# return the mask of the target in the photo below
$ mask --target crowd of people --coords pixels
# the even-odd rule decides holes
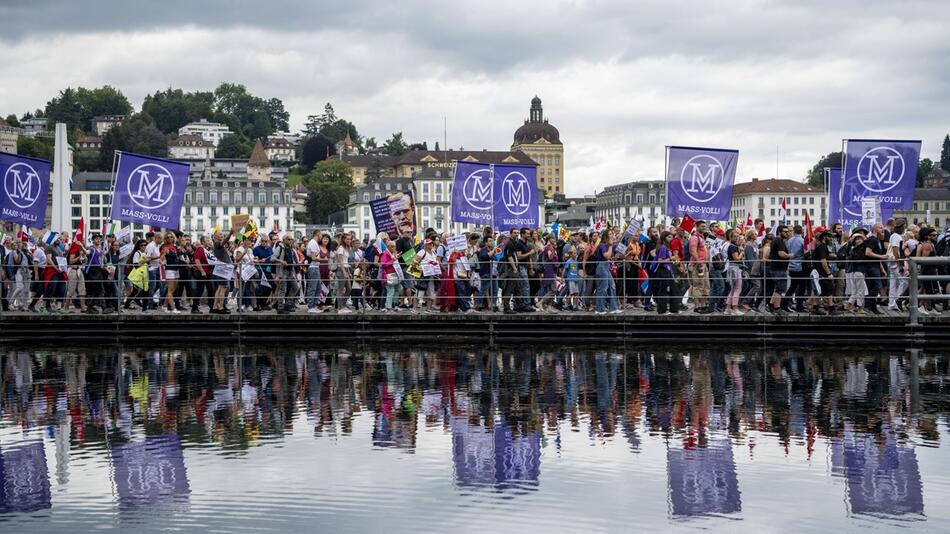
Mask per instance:
[[[688,230],[678,219],[641,229],[638,224],[572,232],[556,227],[549,231],[525,228],[499,232],[487,227],[482,232],[455,236],[428,230],[418,237],[409,232],[395,238],[385,233],[359,240],[353,233],[317,231],[300,239],[290,234],[248,235],[219,231],[196,238],[176,231],[152,231],[133,243],[124,244],[111,235],[93,234],[88,243],[63,234],[48,243],[23,234],[5,240],[2,250],[2,297],[3,311],[115,313],[128,309],[200,314],[326,312],[434,313],[453,312],[555,313],[584,312],[621,314],[632,309],[668,315],[682,313],[742,315],[747,313],[878,314],[885,308],[905,312],[909,303],[909,257],[950,256],[950,226],[942,233],[927,224],[911,225],[901,218],[846,232],[840,222],[806,231],[803,227],[779,225],[767,232],[761,220],[749,227],[726,228],[717,222],[696,221]],[[919,294],[948,294],[948,280],[921,279]],[[948,301],[921,300],[918,312],[924,315],[947,313]],[[946,265],[921,264],[922,275],[949,275]]]

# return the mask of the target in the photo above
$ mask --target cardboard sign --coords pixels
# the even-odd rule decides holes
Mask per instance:
[[[231,232],[236,235],[241,232],[250,220],[250,214],[235,214],[230,217],[231,225]]]

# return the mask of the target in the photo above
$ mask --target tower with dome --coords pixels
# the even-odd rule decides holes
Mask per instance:
[[[564,195],[564,152],[558,129],[544,118],[541,99],[536,95],[531,101],[529,117],[515,132],[511,151],[518,150],[522,151],[538,163],[537,177],[539,190],[544,192],[548,198],[558,195]]]

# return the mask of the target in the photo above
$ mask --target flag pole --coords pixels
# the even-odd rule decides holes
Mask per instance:
[[[110,194],[111,205],[110,208],[110,222],[115,222],[114,215],[115,196],[116,174],[116,170],[117,164],[121,157],[121,151],[115,150],[114,155],[112,170],[111,172],[112,176]]]

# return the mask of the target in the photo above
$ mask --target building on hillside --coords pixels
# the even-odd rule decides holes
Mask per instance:
[[[894,217],[905,217],[909,223],[918,224],[926,222],[942,231],[945,226],[950,226],[950,185],[941,187],[935,187],[915,188],[913,206],[911,210],[895,210]]]
[[[950,172],[936,165],[931,172],[924,178],[923,185],[924,188],[944,187],[950,187]]]
[[[81,151],[90,150],[100,150],[102,145],[102,141],[100,137],[96,136],[82,136],[77,139],[76,144],[76,149]]]
[[[248,177],[248,159],[219,158],[210,160],[182,160],[190,165],[189,174],[191,180],[211,177],[219,179],[239,179]],[[276,181],[286,181],[289,176],[289,167],[272,167],[270,170],[271,178]]]
[[[639,215],[646,221],[653,223],[665,215],[665,182],[661,180],[636,181],[608,186],[596,194],[594,217],[596,221],[602,217],[613,225],[622,225],[631,218]]]
[[[279,131],[274,133],[271,137],[282,138],[286,140],[296,149],[300,144],[302,137],[300,134],[297,134],[283,131]]]
[[[209,160],[214,158],[215,148],[213,144],[200,136],[192,134],[183,134],[168,142],[168,154],[170,158],[181,160]]]
[[[270,161],[289,162],[296,160],[296,151],[293,145],[285,138],[273,136],[268,136],[265,141],[264,150],[266,156]]]
[[[266,154],[261,141],[257,140],[254,146],[248,163],[247,172],[248,179],[255,180],[270,180],[272,175],[272,166]]]
[[[225,125],[214,122],[210,122],[206,119],[200,119],[199,121],[190,123],[182,127],[178,131],[179,135],[197,135],[210,142],[216,148],[223,137],[231,133],[230,129]]]
[[[779,220],[782,200],[786,198],[787,212],[786,220],[788,225],[803,225],[806,211],[814,226],[827,224],[827,195],[823,190],[804,183],[786,179],[761,179],[753,178],[751,182],[736,183],[733,190],[733,198],[731,216],[744,223],[750,212],[753,219],[762,218],[769,229]]]
[[[293,207],[293,212],[295,215],[300,214],[306,214],[306,203],[309,196],[309,190],[302,184],[298,184],[292,188],[292,192],[291,199]]]
[[[565,193],[564,176],[564,148],[559,136],[559,131],[544,118],[542,104],[540,98],[536,96],[531,100],[530,117],[514,132],[514,140],[510,150],[523,152],[538,164],[538,187],[549,197]]]
[[[5,152],[13,154],[17,154],[17,142],[18,136],[22,134],[22,129],[12,126],[2,118],[0,118],[0,152]]]
[[[359,155],[359,150],[347,131],[345,138],[339,141],[335,145],[336,153],[339,155],[354,156]]]
[[[29,137],[42,136],[46,134],[47,122],[48,122],[46,118],[32,118],[28,119],[20,120],[24,135]],[[52,135],[51,131],[50,135]]]
[[[126,115],[106,115],[104,116],[97,116],[92,119],[92,127],[93,131],[97,136],[101,137],[115,126],[120,125],[126,120]]]
[[[455,161],[465,161],[500,164],[507,163],[536,166],[537,163],[521,151],[483,151],[450,150],[444,151],[432,151],[414,150],[400,156],[377,155],[371,154],[350,156],[346,154],[335,156],[352,166],[354,185],[359,186],[374,179],[389,178],[411,178],[416,173],[429,168],[438,168],[447,169],[450,174],[454,171]]]

